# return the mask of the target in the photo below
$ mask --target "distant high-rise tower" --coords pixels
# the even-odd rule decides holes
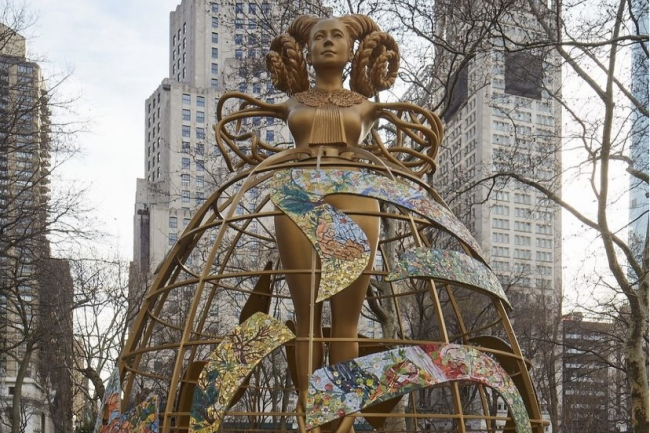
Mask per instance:
[[[630,186],[630,242],[640,260],[643,247],[643,242],[648,235],[649,190],[647,184],[632,176]],[[648,117],[641,114],[638,110],[634,109],[632,118],[630,154],[635,169],[647,174],[649,169],[649,130]],[[632,67],[631,74],[633,95],[647,110],[648,104],[648,70],[647,42],[645,42],[645,50],[641,43],[635,44],[632,49]],[[648,34],[648,12],[647,3],[639,0],[634,0],[632,10],[638,22],[638,35]]]
[[[134,265],[132,270],[143,276],[151,274],[193,216],[193,212],[226,177],[228,172],[215,142],[212,127],[216,122],[215,114],[218,98],[226,91],[242,91],[272,104],[283,97],[274,90],[265,67],[265,55],[275,34],[284,30],[292,18],[302,13],[320,13],[317,1],[286,2],[286,4],[268,1],[246,3],[234,1],[206,2],[184,0],[170,15],[170,40],[169,75],[145,102],[145,178],[137,181],[134,227]],[[270,143],[287,142],[288,134],[270,118],[254,118],[246,127],[255,131],[262,140]]]
[[[72,336],[69,313],[72,294],[69,266],[65,261],[51,259],[47,237],[47,215],[49,203],[50,121],[47,92],[44,86],[39,65],[26,58],[26,38],[0,23],[0,342],[0,408],[4,425],[12,423],[12,419],[28,432],[69,431],[72,427],[72,415],[64,395],[69,396],[71,385],[64,353]],[[52,407],[47,400],[57,392],[60,397]],[[48,359],[48,365],[42,362],[41,356]],[[59,326],[64,321],[70,328]]]
[[[560,95],[561,73],[557,56],[551,49],[538,48],[522,50],[515,47],[535,42],[544,32],[534,17],[518,2],[513,2],[498,18],[503,36],[480,34],[485,22],[495,23],[495,18],[486,18],[480,13],[494,13],[499,8],[481,7],[466,13],[461,9],[476,2],[445,3],[450,9],[437,10],[440,36],[451,45],[460,44],[457,51],[468,50],[466,57],[448,54],[455,49],[439,51],[432,76],[447,76],[450,70],[454,72],[447,88],[435,96],[448,95],[444,103],[445,138],[438,157],[438,171],[433,177],[434,184],[453,211],[467,225],[489,257],[489,264],[497,275],[513,304],[513,325],[519,334],[534,321],[538,333],[540,323],[552,323],[560,317],[562,282],[561,208],[536,189],[503,174],[517,173],[542,184],[557,196],[561,196],[561,106],[555,99]],[[543,351],[534,340],[522,339],[519,344],[527,357]],[[553,399],[541,402],[543,408],[557,414],[562,391],[555,389]],[[560,353],[551,354],[547,357],[552,365],[542,373],[561,370]],[[540,381],[558,383],[559,373],[550,373]]]
[[[511,23],[504,28],[506,39],[494,38],[492,48],[474,58],[456,73],[452,96],[447,104],[445,115],[446,126],[445,139],[439,157],[439,170],[434,179],[441,191],[445,191],[453,211],[465,221],[485,250],[490,252],[490,264],[504,284],[513,288],[515,293],[556,299],[561,293],[561,209],[534,189],[519,182],[504,179],[485,183],[479,188],[469,188],[469,193],[459,194],[465,188],[496,173],[520,173],[547,186],[554,193],[560,196],[560,168],[561,106],[553,99],[559,94],[561,74],[553,53],[540,49],[527,51],[509,50],[504,41],[508,39],[519,42],[532,41],[540,30],[525,10],[514,8],[504,19]]]

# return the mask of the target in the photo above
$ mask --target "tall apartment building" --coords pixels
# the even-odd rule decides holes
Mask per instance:
[[[170,15],[169,52],[169,75],[145,102],[145,178],[137,180],[137,187],[134,222],[134,268],[142,276],[153,272],[193,216],[193,212],[229,174],[216,146],[212,127],[216,122],[215,114],[218,98],[226,91],[242,91],[272,104],[283,96],[274,90],[265,67],[265,56],[273,35],[287,27],[291,19],[302,13],[319,13],[318,2],[305,1],[280,3],[263,0],[246,2],[232,1],[207,2],[194,0],[183,0]],[[266,142],[288,141],[288,133],[270,118],[253,118],[245,127],[255,130],[259,137]]]
[[[58,364],[65,356],[65,340],[72,341],[71,332],[57,326],[46,334],[41,324],[48,323],[48,327],[55,323],[49,315],[62,313],[60,303],[72,296],[70,273],[66,262],[51,259],[47,237],[46,214],[49,203],[49,178],[50,150],[49,131],[50,119],[47,92],[44,87],[39,65],[26,59],[26,41],[24,37],[0,23],[0,367],[0,432],[5,431],[12,422],[20,422],[28,433],[36,432],[47,433],[70,430],[72,418],[67,401],[57,401],[56,409],[48,404],[48,397],[60,392],[69,391],[70,380],[59,373],[65,370],[65,364]],[[47,353],[56,353],[47,366],[39,360]],[[60,429],[52,422],[55,417],[65,425]],[[41,349],[45,341],[49,344],[54,341],[57,346]],[[54,365],[64,367],[58,373],[53,370]]]
[[[453,211],[463,219],[490,257],[490,263],[504,285],[519,293],[555,299],[561,292],[561,215],[559,207],[551,203],[542,193],[512,180],[485,184],[468,194],[455,196],[456,192],[495,173],[511,171],[522,173],[549,186],[556,193],[560,193],[560,162],[561,107],[553,99],[560,86],[560,71],[552,54],[541,52],[510,52],[498,44],[489,52],[478,56],[457,74],[458,79],[445,115],[446,131],[439,158],[439,169],[434,179],[441,191],[447,191]],[[527,19],[525,11],[515,9],[503,25],[508,37],[520,41],[534,38],[536,31],[533,19]]]
[[[630,207],[629,218],[631,223],[630,232],[631,243],[639,257],[642,253],[643,241],[648,234],[649,191],[647,185],[632,177],[630,185]],[[632,116],[630,153],[635,169],[647,173],[649,168],[649,129],[648,118],[635,109]],[[632,49],[632,62],[631,67],[633,96],[647,108],[648,104],[648,70],[647,42],[645,42],[645,49],[639,44],[635,44]],[[647,2],[636,0],[632,2],[634,13],[638,21],[638,34],[648,34],[648,13]]]
[[[466,224],[488,256],[489,264],[497,275],[514,307],[512,318],[515,331],[521,334],[523,326],[531,326],[529,315],[521,309],[538,308],[535,326],[558,317],[562,291],[561,209],[533,188],[517,181],[501,177],[482,182],[500,172],[515,172],[540,182],[557,194],[561,194],[561,107],[553,97],[559,93],[561,76],[558,60],[551,50],[509,50],[511,43],[534,42],[543,32],[540,25],[524,6],[525,2],[512,2],[501,18],[499,29],[504,32],[504,36],[476,40],[477,48],[450,81],[451,96],[445,104],[445,137],[438,158],[438,171],[433,177],[433,182],[454,213]],[[468,46],[473,44],[471,31],[481,28],[481,13],[493,9],[479,7],[470,14],[455,11],[458,6],[450,2],[450,10],[437,11],[447,19],[439,19],[439,36],[450,42],[465,41]],[[452,59],[441,51],[434,66],[444,75],[451,69]],[[525,356],[536,356],[533,352],[543,350],[535,343],[524,338],[519,341]],[[560,409],[558,404],[540,401],[542,408],[552,413]],[[560,372],[560,354],[556,352],[554,366]],[[556,390],[555,395],[561,399],[561,391]],[[462,21],[474,18],[476,22]],[[559,383],[559,373],[554,377]]]
[[[626,380],[622,372],[624,363],[618,342],[622,338],[621,331],[612,323],[591,321],[586,319],[579,312],[563,317],[563,352],[562,356],[563,370],[563,408],[564,428],[572,433],[593,432],[613,432],[628,431],[628,427]]]

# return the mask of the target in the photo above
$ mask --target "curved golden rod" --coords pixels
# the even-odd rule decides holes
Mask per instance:
[[[225,162],[230,171],[234,171],[235,167],[223,144],[225,142],[228,147],[246,164],[255,165],[268,157],[268,155],[258,152],[258,147],[270,152],[276,153],[282,150],[262,142],[256,135],[251,132],[238,135],[234,135],[227,131],[226,125],[236,121],[235,130],[237,133],[241,127],[241,119],[259,116],[272,117],[282,119],[282,115],[278,105],[266,103],[240,92],[226,92],[219,100],[216,111],[218,123],[213,128],[215,132],[217,145],[222,153]],[[224,115],[223,110],[225,103],[233,99],[237,99],[245,101],[240,104],[238,111],[230,114]],[[235,142],[251,140],[251,157],[241,151]],[[253,105],[256,108],[246,108]]]

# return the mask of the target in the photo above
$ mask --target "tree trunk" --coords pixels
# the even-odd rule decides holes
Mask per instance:
[[[648,311],[650,304],[650,218],[649,216],[643,255],[643,277],[637,290],[638,302],[630,302],[630,325],[625,343],[625,358],[627,362],[627,378],[630,389],[630,416],[632,420],[632,428],[635,433],[650,433],[650,393],[648,389],[648,372],[646,368],[646,361],[647,355],[644,349],[645,334],[647,329]]]
[[[11,421],[11,433],[24,433],[26,426],[22,425],[22,419],[23,407],[22,403],[23,399],[22,392],[22,388],[33,351],[32,345],[28,343],[24,356],[20,361],[15,383],[14,386],[14,392],[12,400]]]

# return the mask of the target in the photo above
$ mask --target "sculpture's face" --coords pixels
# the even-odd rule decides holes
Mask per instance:
[[[343,68],[351,59],[352,55],[352,50],[350,37],[344,24],[336,19],[324,19],[317,22],[312,29],[310,34],[307,59],[314,67],[318,72],[318,68],[322,66]]]

